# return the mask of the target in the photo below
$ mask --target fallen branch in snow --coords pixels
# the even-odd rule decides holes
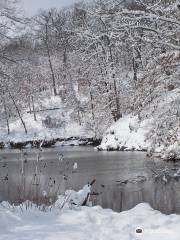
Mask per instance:
[[[58,199],[55,204],[60,210],[64,208],[66,204],[68,204],[72,207],[73,206],[84,206],[88,204],[89,198],[91,194],[91,188],[92,186],[96,181],[94,178],[91,182],[86,185],[80,190],[76,192],[77,191],[71,190],[67,190],[65,193],[64,199],[62,199],[60,195],[59,199]]]
[[[42,109],[33,111],[31,110],[32,111],[28,111],[26,112],[31,114],[35,112],[42,112],[49,111],[58,110],[62,110],[62,108],[50,108],[48,109]]]
[[[88,199],[89,201],[90,193],[88,193],[87,196],[84,201],[82,205],[83,206],[87,205]],[[96,178],[95,180],[94,178],[90,184],[91,187],[96,181]]]

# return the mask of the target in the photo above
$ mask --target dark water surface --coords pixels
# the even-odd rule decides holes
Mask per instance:
[[[98,204],[105,208],[110,208],[116,211],[120,211],[129,209],[142,202],[149,202],[153,208],[160,210],[165,213],[180,213],[180,182],[179,178],[171,178],[166,176],[166,172],[170,169],[175,172],[179,169],[179,164],[175,163],[166,163],[159,160],[151,160],[146,157],[145,153],[139,152],[97,152],[91,147],[58,147],[60,148],[48,149],[41,151],[35,150],[6,150],[0,152],[0,201],[8,201],[17,204],[25,200],[30,200],[40,204],[43,202],[49,204],[55,200],[57,195],[62,193],[67,189],[73,189],[77,190],[95,178],[96,182],[93,187],[93,191],[100,194],[92,197],[93,204]],[[73,166],[76,161],[78,168],[74,171]],[[43,191],[46,191],[47,196],[43,196]],[[165,174],[161,174],[155,178],[154,176],[164,172]],[[63,154],[63,160],[62,162],[60,154]]]

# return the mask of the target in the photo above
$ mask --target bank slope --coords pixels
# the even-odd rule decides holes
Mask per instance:
[[[105,133],[102,141],[100,146],[97,148],[100,150],[123,150],[127,151],[132,150],[142,151],[145,150],[145,151],[150,147],[150,143],[147,139],[147,135],[151,127],[151,120],[148,119],[143,121],[139,121],[137,116],[133,116],[129,115],[124,117],[112,125]]]

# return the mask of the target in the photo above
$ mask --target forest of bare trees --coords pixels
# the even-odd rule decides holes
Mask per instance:
[[[138,115],[139,120],[154,116],[156,124],[156,132],[151,132],[149,136],[154,139],[154,144],[168,137],[175,138],[177,133],[175,129],[179,127],[180,107],[180,94],[173,98],[170,106],[159,109],[158,105],[164,95],[180,87],[180,3],[175,0],[136,0],[132,1],[100,0],[95,0],[84,2],[80,2],[71,7],[64,9],[51,9],[47,11],[40,11],[37,15],[26,19],[18,9],[18,2],[10,0],[0,0],[0,7],[0,87],[1,125],[6,126],[9,135],[11,131],[8,123],[19,117],[26,134],[27,130],[26,125],[22,115],[28,111],[34,116],[36,122],[36,113],[35,109],[40,99],[53,95],[60,97],[67,109],[71,107],[73,109],[72,118],[79,123],[96,132],[96,135],[101,136],[103,132],[112,122],[116,121],[125,114],[131,114]],[[75,88],[77,84],[81,93],[85,97],[79,97]],[[167,130],[158,135],[157,131],[162,131],[163,125]],[[174,129],[174,133],[168,131],[169,127]],[[161,117],[166,113],[166,118]]]

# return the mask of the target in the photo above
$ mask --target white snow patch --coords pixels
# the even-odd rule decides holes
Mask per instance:
[[[119,120],[110,127],[106,132],[104,136],[101,144],[98,149],[105,150],[116,150],[120,149],[129,150],[147,150],[150,145],[150,144],[146,139],[146,135],[149,131],[151,124],[151,120],[148,119],[140,122],[137,116],[132,116],[128,115]]]
[[[135,240],[139,239],[146,240],[179,240],[180,216],[174,214],[168,216],[164,215],[158,211],[152,209],[148,204],[144,203],[138,205],[133,209],[119,213],[113,212],[112,210],[104,209],[98,206],[90,208],[91,207],[83,207],[78,210],[64,210],[60,211],[54,207],[51,211],[43,212],[32,206],[30,209],[26,210],[21,207],[17,207],[9,208],[8,203],[3,203],[0,207],[1,220],[0,223],[0,240],[33,240],[72,240],[76,239],[81,240],[101,240],[115,240],[119,239],[124,240]],[[142,229],[142,233],[137,235],[136,231],[138,228]]]

